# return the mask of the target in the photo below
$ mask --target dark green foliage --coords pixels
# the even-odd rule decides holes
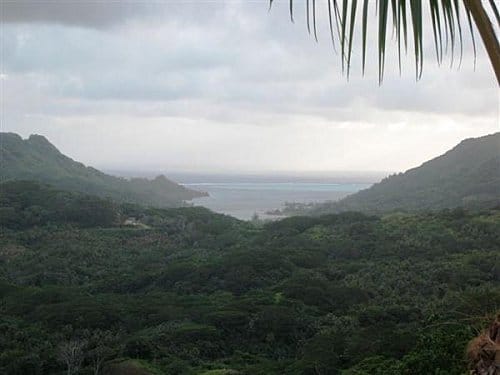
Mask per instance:
[[[469,209],[482,209],[500,206],[500,132],[487,136],[465,140],[449,151],[442,155],[406,172],[390,176],[369,188],[349,196],[337,202],[322,203],[312,206],[306,206],[301,210],[299,205],[291,205],[285,212],[291,214],[303,213],[317,215],[346,211],[361,211],[371,213],[384,213],[392,211],[403,211],[410,212],[430,210],[434,211],[459,207],[465,207]]]
[[[372,216],[352,212],[318,217],[295,217],[257,227],[201,208],[154,209],[120,204],[79,194],[63,192],[32,182],[8,182],[0,190],[0,200],[3,214],[0,244],[0,374],[63,374],[65,366],[59,359],[62,344],[78,342],[84,355],[81,374],[99,373],[178,374],[300,374],[461,374],[465,372],[464,352],[467,341],[476,334],[484,317],[500,308],[500,212],[494,209],[481,211],[449,210],[431,213]],[[123,219],[133,215],[140,225],[123,226]]]
[[[110,201],[77,193],[58,191],[48,186],[41,185],[31,181],[10,181],[0,185],[0,226],[12,229],[20,229],[51,224],[74,224],[81,227],[91,227],[102,226],[107,227],[119,224],[119,215],[118,206]]]
[[[129,202],[162,207],[171,207],[184,205],[182,201],[205,195],[199,192],[188,189],[169,180],[164,176],[159,176],[152,180],[141,178],[135,178],[128,180],[109,175],[75,161],[64,155],[44,137],[39,135],[32,135],[24,141],[19,135],[12,133],[0,133],[0,153],[2,157],[0,168],[1,181],[12,180],[32,180],[53,185],[59,189],[85,193],[124,202]]]

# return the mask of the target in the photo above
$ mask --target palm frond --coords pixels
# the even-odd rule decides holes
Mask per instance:
[[[421,77],[423,69],[423,34],[422,29],[423,25],[422,18],[422,8],[420,0],[410,0],[410,8],[412,20],[413,29],[415,58],[416,76],[417,81]]]
[[[387,25],[388,9],[388,0],[380,0],[378,4],[379,5],[378,12],[379,16],[378,31],[378,53],[379,75],[379,83],[381,83],[383,79],[385,60],[386,38]]]
[[[367,28],[367,24],[368,4],[369,0],[364,0],[363,8],[362,25],[362,71],[364,75],[365,70],[366,58],[366,50]]]
[[[385,66],[387,33],[389,18],[392,17],[392,32],[395,36],[397,42],[399,70],[401,71],[402,44],[406,53],[408,45],[408,31],[413,37],[413,49],[416,79],[420,79],[423,71],[424,51],[423,47],[424,27],[429,23],[432,28],[436,57],[438,64],[442,64],[445,53],[450,55],[450,64],[453,66],[457,45],[459,49],[459,67],[462,61],[464,40],[462,24],[466,18],[471,39],[475,58],[476,54],[476,44],[474,34],[474,24],[478,30],[500,85],[500,48],[495,28],[500,27],[500,15],[495,0],[484,1],[478,0],[428,0],[430,20],[424,22],[423,15],[424,0],[377,0],[375,4],[376,8],[377,26],[378,74],[380,84],[383,80]],[[356,20],[359,16],[358,11],[358,0],[326,0],[326,7],[320,7],[319,1],[313,0],[306,0],[306,12],[307,30],[311,34],[311,22],[315,40],[318,41],[317,28],[317,17],[320,12],[327,11],[331,40],[335,49],[335,39],[339,40],[342,70],[349,78]],[[369,22],[368,9],[370,4],[375,2],[368,0],[362,0],[361,13],[361,42],[362,70],[364,74],[366,64],[367,32]],[[288,0],[290,16],[293,23],[294,0]],[[339,37],[335,38],[333,29],[334,19],[336,24]],[[484,9],[489,3],[489,10]],[[270,8],[274,0],[270,0]]]
[[[500,25],[500,15],[497,7],[494,1],[495,0],[490,0],[490,5],[497,21],[498,25],[499,27]]]

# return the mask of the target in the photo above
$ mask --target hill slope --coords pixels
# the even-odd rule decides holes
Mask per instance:
[[[258,226],[198,207],[159,209],[127,204],[105,204],[98,198],[59,191],[40,184],[15,181],[0,185],[0,373],[7,375],[32,374],[63,374],[66,366],[60,359],[67,347],[75,348],[74,355],[83,358],[79,374],[95,373],[96,358],[104,361],[100,374],[297,375],[329,374],[336,375],[392,375],[465,374],[464,352],[468,341],[477,335],[483,319],[498,311],[500,276],[500,209],[475,213],[459,210],[434,213],[387,215],[383,218],[357,213],[290,218]],[[135,217],[148,228],[122,225],[115,218]],[[481,347],[481,354],[490,350]]]
[[[129,180],[105,174],[96,169],[84,165],[64,155],[44,137],[39,135],[32,135],[24,141],[19,135],[12,133],[0,133],[0,153],[1,157],[0,174],[2,181],[17,179],[18,180],[34,180],[50,184],[61,189],[82,192],[103,197],[109,197],[118,201],[165,207],[181,205],[183,200],[188,200],[205,194],[188,189],[169,180],[164,176],[159,176],[152,180],[141,178],[136,178]]]
[[[466,139],[444,154],[424,163],[420,166],[399,174],[390,176],[369,188],[347,197],[337,202],[332,202],[318,205],[313,208],[312,213],[317,214],[330,213],[351,210],[371,212],[383,212],[397,210],[415,211],[420,210],[435,210],[458,207],[475,208],[491,207],[500,204],[500,132],[478,138]]]

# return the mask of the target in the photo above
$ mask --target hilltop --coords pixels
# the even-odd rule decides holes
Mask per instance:
[[[15,180],[32,180],[53,185],[56,188],[110,198],[120,202],[127,202],[162,207],[181,206],[183,202],[206,194],[188,189],[172,181],[161,175],[152,180],[140,178],[125,179],[106,174],[94,168],[86,166],[61,153],[57,148],[44,137],[40,135],[31,135],[27,140],[14,133],[0,133],[0,152],[1,158],[0,173],[2,181]]]
[[[500,132],[482,137],[466,139],[444,154],[426,162],[420,166],[399,174],[391,175],[367,189],[351,195],[337,202],[329,202],[316,205],[308,209],[308,213],[317,214],[332,213],[346,211],[358,211],[374,213],[380,213],[394,211],[421,211],[428,210],[435,211],[443,209],[460,207],[474,209],[494,207],[500,205]]]

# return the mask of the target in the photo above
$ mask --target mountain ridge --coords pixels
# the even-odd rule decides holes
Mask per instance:
[[[106,174],[97,169],[74,160],[60,152],[46,137],[34,133],[26,139],[15,133],[0,133],[0,150],[1,158],[0,173],[2,181],[11,180],[32,180],[50,184],[58,188],[111,198],[120,202],[127,202],[162,207],[178,206],[183,205],[183,201],[207,195],[204,193],[189,189],[174,182],[161,175],[151,180],[143,178],[135,178],[127,179]]]
[[[339,201],[316,204],[311,208],[307,208],[301,212],[316,215],[346,211],[360,211],[374,213],[381,213],[391,211],[410,211],[437,210],[460,207],[467,208],[487,208],[500,205],[500,132],[476,138],[467,138],[445,153],[404,172],[388,176],[369,188],[348,196]]]

